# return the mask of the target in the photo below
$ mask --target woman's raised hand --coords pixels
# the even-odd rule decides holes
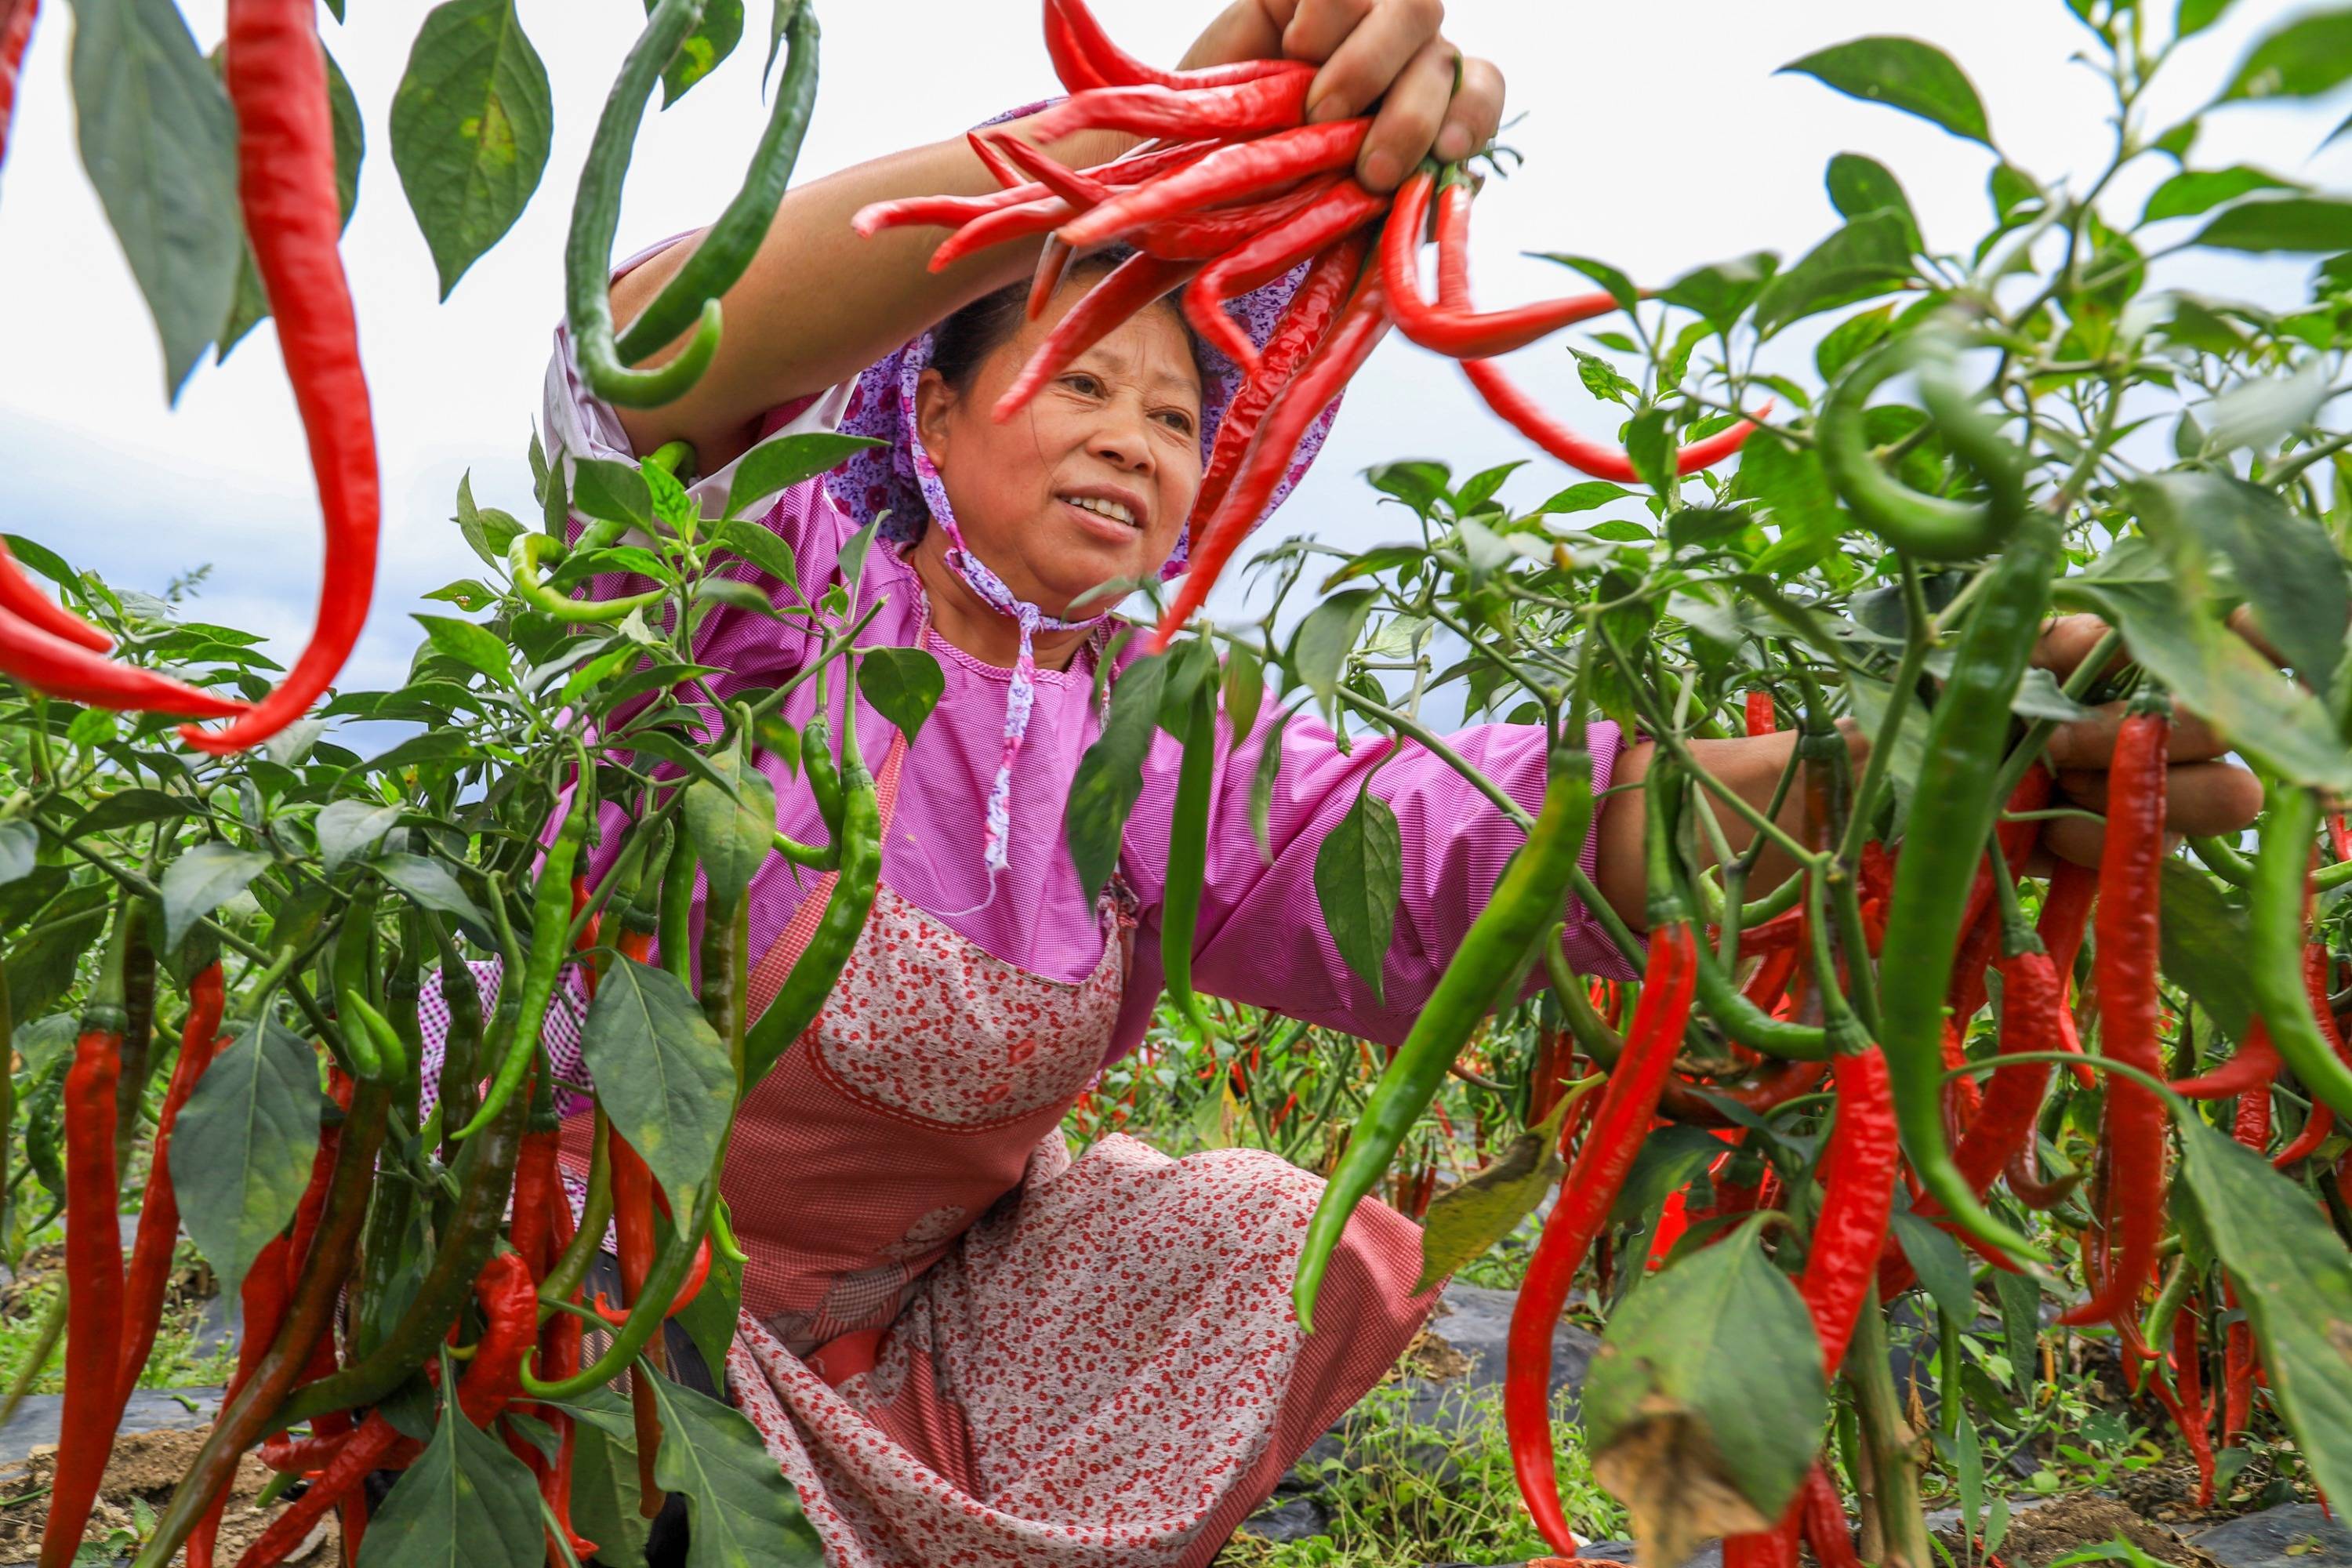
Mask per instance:
[[[1186,67],[1280,56],[1321,63],[1307,100],[1309,120],[1322,121],[1360,115],[1377,101],[1379,108],[1357,166],[1359,179],[1376,191],[1394,188],[1425,155],[1450,161],[1465,157],[1491,140],[1500,124],[1505,89],[1501,71],[1490,61],[1466,57],[1440,33],[1444,13],[1442,0],[1236,0],[1186,56]]]

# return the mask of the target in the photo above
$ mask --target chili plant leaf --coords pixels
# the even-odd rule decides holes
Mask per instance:
[[[1370,588],[1349,589],[1324,598],[1310,610],[1293,635],[1289,662],[1293,675],[1322,701],[1328,710],[1338,689],[1341,669],[1361,634],[1378,591]]]
[[[334,800],[321,809],[314,824],[325,874],[332,879],[350,860],[371,852],[397,821],[404,808],[400,803],[385,805],[370,801]]]
[[[159,790],[134,787],[113,794],[95,805],[72,825],[66,836],[78,839],[92,834],[113,832],[152,822],[164,821],[192,813],[194,806],[191,800]]]
[[[1757,299],[1755,321],[1759,333],[1767,337],[1796,321],[1825,310],[1881,296],[1903,288],[1914,279],[1912,223],[1907,214],[1881,210],[1847,222],[1794,264],[1775,276]]]
[[[709,759],[725,784],[699,778],[688,784],[684,804],[685,817],[699,852],[712,908],[732,910],[743,898],[752,878],[772,852],[776,826],[774,787],[758,769],[743,767],[740,748],[732,747]]]
[[[2352,623],[2352,597],[2336,546],[2323,524],[2287,505],[2273,491],[2222,474],[2201,470],[2179,470],[2152,477],[2131,487],[2128,499],[2147,530],[2160,540],[2199,539],[2229,561],[2256,626],[2305,682],[2325,695],[2343,655],[2347,625]],[[2313,410],[2326,394],[2324,378],[2299,377],[2294,406]]]
[[[1874,36],[1856,39],[1808,55],[1780,68],[1810,75],[1842,93],[1916,114],[1959,137],[1992,145],[1982,103],[1968,77],[1945,51],[1921,40],[1897,36]]]
[[[18,819],[0,824],[0,886],[11,884],[29,876],[37,868],[37,855],[39,839],[38,831],[30,823]]]
[[[1748,255],[1699,267],[1676,279],[1657,295],[1662,300],[1696,312],[1719,331],[1727,331],[1777,272],[1780,257],[1770,251],[1757,251]]]
[[[2352,249],[2352,202],[2319,197],[2284,195],[2248,199],[2221,211],[2200,231],[2192,243],[2210,247],[2254,253],[2316,253]]]
[[[218,842],[197,845],[174,860],[161,878],[163,926],[162,947],[175,947],[196,919],[205,917],[245,889],[271,862],[268,854]]]
[[[2244,164],[2220,170],[2184,170],[2168,178],[2150,194],[2139,221],[2142,226],[2169,218],[2197,215],[2259,190],[2300,189],[2293,183]]]
[[[1075,773],[1066,809],[1065,834],[1083,889],[1091,900],[1106,883],[1120,857],[1125,822],[1142,788],[1141,766],[1156,731],[1160,694],[1167,676],[1167,656],[1146,656],[1129,665],[1110,686],[1109,709],[1101,735],[1083,755]]]
[[[2229,9],[2234,0],[2178,0],[2175,16],[2174,28],[2176,38],[2184,39],[2213,26]]]
[[[392,155],[407,199],[434,257],[444,300],[475,260],[495,245],[520,216],[542,175],[551,146],[551,92],[545,67],[521,27],[512,0],[448,0],[425,16],[391,110]]]
[[[8,952],[5,973],[9,999],[16,1017],[39,1017],[70,989],[80,957],[96,946],[103,931],[103,920],[113,900],[112,883],[91,881],[64,889],[40,909],[32,927]]]
[[[2352,1483],[2352,1346],[2347,1343],[2347,1324],[2352,1324],[2352,1258],[2306,1189],[2273,1171],[2266,1161],[2192,1114],[2176,1117],[2183,1150],[2181,1171],[2258,1340],[2273,1397],[2320,1488],[2340,1497]]]
[[[488,938],[488,920],[444,862],[420,855],[401,853],[383,856],[371,863],[375,870],[419,908],[451,915],[466,924],[471,933]],[[485,944],[495,946],[494,939]]]
[[[1918,1279],[1939,1310],[1964,1322],[1972,1321],[1974,1313],[1973,1275],[1958,1244],[1948,1231],[1911,1211],[1897,1209],[1892,1216],[1894,1233]]]
[[[640,1513],[635,1444],[626,1405],[618,1408],[618,1431],[606,1424],[580,1417],[572,1405],[575,1421],[572,1479],[572,1521],[582,1535],[599,1543],[598,1561],[636,1563],[644,1560],[651,1525]]]
[[[862,696],[912,742],[944,692],[944,677],[936,657],[921,647],[883,647],[870,649],[858,658],[856,683]]]
[[[730,54],[740,39],[745,22],[743,0],[706,0],[700,21],[663,69],[664,110],[676,102]],[[646,0],[646,9],[650,16],[659,0]]]
[[[2340,7],[2297,17],[2267,35],[2250,50],[2216,102],[2284,98],[2306,99],[2327,93],[2352,77],[2352,8]]]
[[[79,145],[84,164],[156,324],[163,349],[166,391],[173,397],[229,316],[242,247],[237,186],[235,118],[221,84],[206,63],[173,0],[77,0],[70,55]]]
[[[1578,1097],[1564,1097],[1539,1126],[1522,1130],[1494,1162],[1435,1198],[1426,1213],[1422,1234],[1422,1272],[1412,1289],[1417,1295],[1485,1253],[1518,1226],[1559,1181],[1565,1167],[1558,1149],[1561,1124]]]
[[[446,1405],[424,1453],[399,1478],[371,1523],[358,1558],[358,1568],[531,1568],[545,1557],[537,1486],[528,1468],[500,1442]]]
[[[582,1027],[581,1051],[614,1126],[639,1153],[678,1210],[688,1201],[684,1194],[706,1184],[727,1125],[735,1087],[729,1052],[685,984],[666,970],[621,957],[605,972]]]
[[[742,517],[753,505],[834,468],[857,450],[880,445],[878,439],[822,431],[780,435],[751,448],[734,466],[723,514],[728,518]]]
[[[2231,1038],[2242,1040],[2256,1009],[2243,956],[2251,949],[2247,914],[2242,902],[2183,860],[2168,857],[2162,865],[2160,941],[2160,966],[2167,976],[2181,986]]]
[[[1581,1414],[1591,1440],[1595,1478],[1628,1506],[1643,1563],[1680,1563],[1701,1539],[1769,1528],[1801,1483],[1816,1450],[1830,1402],[1811,1318],[1793,1284],[1761,1253],[1759,1226],[1750,1222],[1640,1284],[1612,1316],[1582,1394]]]
[[[1825,185],[1832,205],[1842,216],[1851,220],[1881,211],[1895,211],[1908,226],[1911,249],[1925,248],[1918,233],[1915,213],[1896,176],[1881,163],[1864,154],[1843,152],[1832,158],[1825,171]]]
[[[782,538],[757,523],[740,519],[730,519],[720,523],[715,531],[716,542],[782,584],[797,590],[799,585],[796,558],[790,545]]]
[[[1222,699],[1236,747],[1254,731],[1265,690],[1262,662],[1251,649],[1236,644],[1227,656],[1222,679]]]
[[[222,1278],[222,1289],[232,1299],[254,1258],[292,1216],[306,1184],[318,1141],[321,1102],[314,1049],[282,1027],[247,1023],[237,1027],[201,1076],[176,1120],[169,1150],[176,1171],[203,1173],[203,1179],[175,1186],[184,1225],[200,1251]]]
[[[655,1481],[666,1490],[685,1495],[689,1517],[689,1568],[733,1568],[736,1564],[772,1563],[821,1568],[824,1556],[814,1529],[806,1521],[792,1483],[785,1479],[751,1421],[741,1412],[656,1374],[650,1376],[665,1436],[655,1460]]]
[[[1270,816],[1273,791],[1278,776],[1286,731],[1298,710],[1293,709],[1280,712],[1267,729],[1258,762],[1253,774],[1249,805],[1249,816],[1252,836],[1263,861],[1271,864]]]
[[[1322,917],[1338,951],[1350,971],[1364,982],[1377,1004],[1384,997],[1383,963],[1392,938],[1402,878],[1401,828],[1392,808],[1372,792],[1368,784],[1318,846],[1314,865],[1314,883]]]

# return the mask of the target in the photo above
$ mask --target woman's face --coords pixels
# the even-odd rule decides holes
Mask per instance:
[[[1201,379],[1186,334],[1172,305],[1156,305],[1139,313],[1072,363],[1013,418],[999,424],[990,412],[1055,324],[1100,275],[1066,281],[1045,312],[983,359],[968,391],[958,395],[934,369],[924,372],[918,392],[918,428],[969,545],[1016,595],[1054,615],[1108,580],[1155,576],[1173,550],[1200,484]]]

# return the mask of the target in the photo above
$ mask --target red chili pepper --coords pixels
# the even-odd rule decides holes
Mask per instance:
[[[2313,944],[2305,947],[2304,974],[2305,987],[2317,1025],[2339,1058],[2347,1058],[2346,1042],[2331,1008],[2326,1005],[2327,959],[2325,948]],[[2336,1117],[2326,1101],[2315,1100],[2301,1132],[2273,1160],[2273,1166],[2284,1171],[2314,1155],[2334,1130]]]
[[[1004,207],[967,223],[935,249],[927,266],[934,274],[981,250],[998,244],[1032,237],[1056,229],[1077,213],[1077,209],[1066,201],[1051,195]]]
[[[2037,925],[2037,933],[2050,957],[2061,989],[2061,1007],[2058,1021],[2062,1048],[2079,1057],[2083,1053],[2074,1016],[2065,999],[2073,983],[2075,964],[2097,891],[2098,877],[2095,868],[2061,860],[2051,876]],[[2084,1088],[2096,1089],[2097,1074],[2085,1062],[2073,1068],[2076,1080]]]
[[[1642,992],[1622,1054],[1601,1096],[1591,1132],[1568,1173],[1533,1256],[1515,1305],[1507,1343],[1504,1414],[1515,1475],[1538,1529],[1555,1551],[1573,1556],[1577,1549],[1559,1506],[1550,1426],[1549,1373],[1554,1330],[1564,1310],[1572,1280],[1604,1222],[1650,1129],[1660,1093],[1680,1045],[1695,987],[1693,934],[1687,922],[1654,925]]]
[[[1777,714],[1773,694],[1769,689],[1756,689],[1746,693],[1745,700],[1746,733],[1751,738],[1776,732],[1778,729]]]
[[[2097,908],[2095,962],[2105,1055],[2161,1079],[2165,1071],[2158,1038],[2157,971],[2169,721],[2162,712],[2133,712],[2121,724],[2110,769]],[[2059,1317],[2058,1323],[2070,1327],[2126,1317],[2155,1271],[2166,1213],[2168,1122],[2163,1102],[2154,1092],[2117,1074],[2107,1081],[2103,1143],[2114,1165],[2111,1195],[2118,1219],[2116,1256],[2089,1299]]]
[[[230,0],[225,51],[225,79],[238,117],[240,193],[246,227],[309,442],[325,521],[325,554],[318,617],[309,645],[279,685],[247,714],[221,730],[182,729],[187,744],[223,755],[261,742],[303,714],[342,668],[366,618],[375,578],[380,518],[377,463],[367,385],[362,370],[352,301],[338,249],[341,223],[324,63],[312,0]]]
[[[1848,1528],[1843,1504],[1835,1486],[1823,1465],[1817,1461],[1811,1468],[1802,1486],[1803,1533],[1821,1568],[1863,1568]]]
[[[578,1535],[572,1523],[571,1491],[576,1432],[572,1417],[560,1407],[541,1405],[538,1413],[551,1424],[559,1436],[555,1459],[541,1479],[541,1494],[551,1514],[564,1532],[575,1559],[585,1563],[596,1552],[596,1544]],[[548,1382],[572,1377],[581,1370],[583,1326],[575,1313],[558,1311],[540,1330],[538,1376]],[[571,1241],[574,1226],[569,1205],[559,1184],[550,1194],[551,1237],[559,1248]]]
[[[615,1130],[609,1136],[617,1258],[626,1305],[638,1300],[656,1255],[652,1175],[642,1158]],[[630,1378],[637,1450],[641,1506],[651,1518],[664,1494],[654,1479],[654,1463],[663,1435],[652,1386],[634,1369]]]
[[[1416,344],[1457,359],[1481,359],[1510,353],[1570,325],[1619,310],[1619,301],[1606,291],[1593,291],[1481,314],[1471,308],[1465,286],[1461,298],[1433,304],[1421,289],[1419,254],[1437,176],[1425,169],[1412,175],[1397,191],[1392,216],[1382,236],[1380,259],[1400,331]],[[1471,187],[1459,181],[1445,189],[1463,192],[1455,202],[1456,219],[1465,234]]]
[[[1880,1049],[1874,1044],[1856,1053],[1839,1057],[1834,1067],[1838,1100],[1834,1124],[1821,1178],[1824,1200],[1813,1230],[1800,1289],[1813,1317],[1828,1379],[1836,1377],[1859,1318],[1867,1303],[1890,1221],[1900,1146],[1886,1066]]]
[[[403,1437],[381,1413],[372,1413],[356,1431],[340,1441],[324,1468],[301,1497],[275,1517],[237,1560],[236,1568],[271,1568],[298,1548],[327,1512],[360,1486],[369,1473],[383,1465]]]
[[[2333,858],[2339,862],[2352,860],[2352,826],[2347,826],[2347,816],[2343,812],[2329,813],[2325,819]]]
[[[560,1191],[557,1168],[561,1131],[551,1128],[526,1132],[521,1140],[514,1179],[509,1241],[517,1255],[522,1258],[535,1281],[543,1278],[551,1262],[548,1200],[551,1190]]]
[[[2021,1142],[2003,1169],[2003,1176],[2013,1194],[2029,1208],[2043,1213],[2054,1208],[2079,1186],[2082,1177],[2078,1172],[2054,1181],[2044,1180],[2040,1168],[2038,1135],[2030,1135]]]
[[[1462,360],[1464,373],[1493,411],[1559,460],[1590,476],[1628,484],[1641,481],[1628,456],[1558,423],[1517,385],[1492,359]],[[1468,190],[1457,183],[1438,194],[1436,220],[1440,305],[1454,310],[1466,310],[1470,304],[1467,262]],[[1675,472],[1685,476],[1713,466],[1736,453],[1756,427],[1754,420],[1743,420],[1718,434],[1680,448],[1675,457]]]
[[[1284,62],[1279,69],[1241,81],[1209,87],[1171,88],[1151,83],[1092,89],[1075,93],[1028,120],[1021,129],[1038,143],[1049,143],[1080,131],[1095,129],[1118,131],[1142,136],[1238,139],[1298,127],[1304,119],[1307,95],[1317,68],[1304,62]]]
[[[1045,35],[1049,55],[1060,81],[1074,93],[1092,88],[1149,84],[1177,88],[1212,87],[1243,81],[1293,68],[1293,62],[1255,60],[1188,70],[1161,70],[1132,56],[1113,42],[1081,0],[1046,0]]]
[[[978,219],[1021,205],[1041,201],[1051,195],[1043,185],[1034,184],[978,196],[940,195],[896,199],[870,204],[853,215],[852,228],[860,237],[870,237],[878,233],[903,226],[943,226],[959,229]]]
[[[256,1256],[240,1287],[238,1358],[225,1392],[224,1407],[234,1401],[253,1375],[278,1331],[289,1302],[286,1258],[291,1245],[283,1232],[267,1242]],[[212,1568],[215,1538],[228,1499],[225,1489],[191,1533],[186,1547],[188,1568]]]
[[[0,161],[5,159],[21,64],[27,47],[38,9],[38,0],[0,0]]]
[[[1106,275],[1058,321],[991,413],[997,422],[1008,420],[1069,364],[1137,313],[1183,283],[1200,268],[1198,263],[1167,261],[1142,252],[1125,259]]]
[[[110,653],[113,646],[110,636],[51,599],[32,583],[4,542],[0,542],[0,609],[55,636],[100,654]],[[5,31],[0,31],[0,81],[5,81],[6,70]],[[25,0],[19,14],[29,24],[35,0]],[[0,104],[0,132],[5,132],[5,104]],[[0,29],[5,29],[8,19],[0,18]]]
[[[1390,327],[1377,273],[1367,269],[1357,281],[1355,292],[1296,376],[1276,394],[1215,512],[1194,530],[1185,579],[1159,623],[1150,647],[1160,651],[1206,597],[1228,561],[1287,476],[1300,439],[1370,355]]]
[[[71,1305],[58,1443],[40,1555],[41,1568],[64,1568],[75,1560],[111,1447],[118,1415],[124,1284],[114,1147],[122,1021],[117,980],[114,995],[89,1008],[63,1085],[66,1184],[66,1278]]]
[[[2200,1509],[2213,1506],[2216,1478],[2215,1458],[2210,1434],[2210,1408],[2202,1385],[2202,1358],[2201,1313],[2194,1292],[2182,1305],[2174,1321],[2172,1360],[2178,1399],[2171,1411],[2197,1466],[2200,1477],[2197,1505]]]
[[[1330,174],[1304,183],[1297,188],[1262,201],[1165,219],[1139,226],[1129,237],[1139,248],[1167,260],[1214,260],[1293,217],[1341,184],[1347,176]],[[1103,165],[1085,172],[1072,169],[1014,137],[1000,132],[973,139],[1018,172],[1034,175],[1038,189],[1066,201],[1081,213],[1118,198],[1122,183],[1103,176],[1123,165]],[[1045,256],[1067,258],[1076,250],[1057,235],[1047,243]],[[1042,312],[1043,299],[1034,281],[1028,310],[1031,320]],[[1182,162],[1188,163],[1202,154],[1192,151]],[[1048,271],[1042,258],[1039,279]]]
[[[706,1237],[698,1246],[687,1277],[674,1296],[664,1316],[675,1317],[693,1303],[706,1281],[710,1265],[710,1244]],[[613,1305],[600,1294],[593,1308],[599,1315],[616,1328],[626,1325],[629,1316],[628,1310]]]
[[[2170,1086],[2174,1092],[2191,1100],[2223,1100],[2255,1091],[2265,1093],[2283,1069],[2284,1062],[2259,1016],[2249,1018],[2246,1036],[2231,1058],[2196,1077],[2174,1081]]]
[[[1147,182],[1065,225],[1061,237],[1081,249],[1091,248],[1160,219],[1198,213],[1221,204],[1269,194],[1296,180],[1351,166],[1361,150],[1370,121],[1355,119],[1307,126],[1217,148],[1188,166]]]
[[[226,994],[221,965],[216,961],[199,972],[189,985],[190,1011],[183,1031],[180,1053],[164,1097],[152,1146],[151,1172],[142,1197],[142,1209],[124,1291],[124,1331],[116,1407],[118,1414],[134,1387],[156,1337],[178,1229],[179,1211],[169,1169],[169,1147],[177,1115],[217,1048]]]
[[[1341,181],[1297,214],[1212,261],[1188,284],[1183,296],[1184,312],[1197,332],[1246,373],[1255,368],[1260,353],[1245,330],[1224,310],[1224,303],[1285,274],[1300,262],[1367,223],[1388,208],[1391,200],[1349,179]]]
[[[212,694],[154,671],[107,658],[0,607],[0,672],[50,696],[98,708],[192,715],[208,718],[232,718],[247,712],[246,704]]]

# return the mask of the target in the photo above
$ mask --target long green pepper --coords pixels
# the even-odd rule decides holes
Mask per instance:
[[[622,363],[635,365],[695,325],[698,317],[740,278],[768,234],[791,178],[814,105],[817,89],[819,30],[811,0],[800,0],[783,32],[788,55],[769,122],[752,154],[743,184],[722,214],[705,233],[686,262],[666,283],[617,341],[617,355]]]
[[[572,907],[571,877],[593,816],[585,779],[574,791],[569,810],[544,858],[534,890],[531,942],[509,1035],[492,1086],[471,1120],[452,1136],[462,1142],[497,1117],[520,1089],[539,1049],[545,1015],[570,946],[568,936]]]
[[[1494,895],[1469,930],[1371,1095],[1312,1217],[1295,1279],[1294,1300],[1301,1330],[1312,1332],[1312,1310],[1328,1261],[1357,1204],[1374,1188],[1479,1023],[1496,1004],[1537,942],[1558,921],[1593,816],[1590,754],[1580,747],[1563,747],[1552,754],[1542,807],[1528,837],[1496,884]]]
[[[2305,889],[2311,850],[2322,811],[2318,797],[2307,789],[2283,784],[2274,788],[2261,831],[2250,896],[2251,977],[2258,1011],[2274,1046],[2306,1090],[2339,1116],[2352,1121],[2352,1070],[2339,1058],[2315,1020],[2304,973]]]
[[[1213,682],[1200,680],[1187,705],[1187,723],[1173,807],[1161,909],[1161,954],[1166,992],[1176,1011],[1200,1043],[1207,1044],[1213,1031],[1192,979],[1193,950],[1205,874],[1210,807],[1214,778],[1216,711]]]
[[[720,334],[720,305],[716,298],[703,301],[694,336],[677,355],[655,370],[626,369],[615,349],[610,297],[610,266],[624,184],[646,102],[665,67],[700,22],[705,0],[660,0],[624,61],[597,123],[577,190],[566,250],[567,315],[576,359],[589,387],[600,397],[619,406],[652,407],[671,402],[697,383],[715,355]]]

